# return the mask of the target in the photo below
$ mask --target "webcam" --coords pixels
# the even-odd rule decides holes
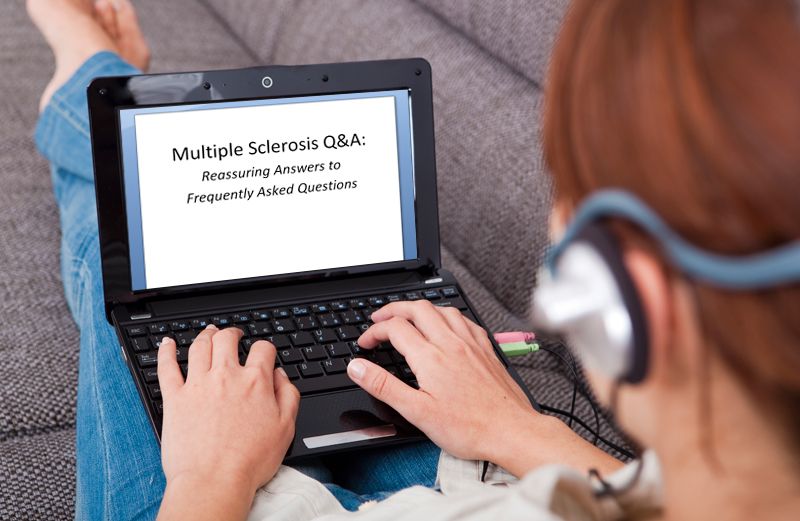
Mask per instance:
[[[264,76],[261,81],[262,86],[267,89],[271,88],[273,84],[273,79],[269,76]]]

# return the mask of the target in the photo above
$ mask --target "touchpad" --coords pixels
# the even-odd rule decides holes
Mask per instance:
[[[360,390],[306,397],[301,400],[294,445],[290,448],[289,458],[317,452],[322,452],[342,446],[356,446],[368,444],[374,440],[393,440],[410,437],[418,438],[420,433],[391,408]]]

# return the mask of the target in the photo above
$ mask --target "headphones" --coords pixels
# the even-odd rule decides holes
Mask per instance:
[[[669,261],[686,276],[718,287],[738,291],[772,288],[800,281],[800,241],[796,240],[775,249],[746,256],[725,256],[703,250],[687,242],[670,229],[658,215],[636,196],[624,190],[602,190],[589,197],[579,208],[561,240],[548,252],[538,288],[534,291],[532,308],[534,325],[543,330],[564,335],[583,362],[618,382],[634,384],[642,381],[647,374],[649,351],[649,334],[647,320],[637,289],[623,261],[621,247],[603,221],[609,218],[620,218],[636,225],[659,242]]]

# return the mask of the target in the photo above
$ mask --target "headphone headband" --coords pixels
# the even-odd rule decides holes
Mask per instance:
[[[795,241],[769,251],[742,256],[727,256],[705,251],[687,242],[676,233],[647,205],[628,191],[616,189],[601,190],[590,197],[581,205],[561,240],[547,253],[546,262],[551,271],[555,274],[556,259],[587,225],[603,218],[616,217],[623,218],[644,229],[649,235],[658,240],[673,263],[687,275],[718,287],[736,290],[764,289],[800,281],[800,241]]]

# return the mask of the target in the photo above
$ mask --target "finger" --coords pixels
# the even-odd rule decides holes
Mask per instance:
[[[400,317],[409,321],[428,339],[435,344],[445,342],[450,339],[452,334],[447,323],[433,304],[426,300],[418,301],[405,301],[390,303],[372,314],[371,318],[376,324],[394,317]]]
[[[271,376],[273,372],[275,363],[276,349],[272,343],[264,340],[259,340],[253,344],[251,348],[245,363],[245,367],[261,367],[267,374]]]
[[[464,322],[470,330],[472,335],[476,342],[488,352],[491,352],[496,358],[495,350],[488,333],[486,330],[473,321],[469,317],[462,315]]]
[[[182,386],[184,382],[176,357],[176,342],[170,338],[165,337],[161,342],[158,352],[157,369],[157,374],[160,388],[164,398],[168,400],[170,396]]]
[[[380,366],[366,360],[357,358],[348,363],[347,372],[350,378],[372,396],[392,407],[405,418],[413,423],[424,413],[425,399],[425,394],[414,389],[391,374]]]
[[[119,35],[117,19],[117,11],[109,0],[98,0],[95,4],[95,10],[98,20],[103,28],[113,40],[118,39]]]
[[[396,317],[385,321],[374,324],[362,334],[358,340],[359,346],[369,349],[374,348],[382,342],[389,341],[395,348],[399,352],[405,356],[410,357],[422,350],[430,351],[433,347],[427,340],[413,325],[403,318]]]
[[[465,322],[463,314],[456,308],[450,307],[438,307],[434,306],[447,323],[453,332],[463,340],[467,342],[472,342],[475,340],[472,332]]]
[[[229,327],[217,333],[212,340],[211,367],[231,367],[235,365],[239,365],[238,358],[238,344],[243,335],[243,331],[236,327]]]
[[[292,384],[285,371],[281,368],[278,368],[273,371],[273,380],[276,399],[280,412],[282,418],[295,422],[299,406],[300,396],[299,390]]]
[[[188,365],[187,380],[192,378],[194,375],[208,372],[211,366],[212,337],[219,331],[214,325],[208,325],[195,339],[190,347],[188,355]]]

